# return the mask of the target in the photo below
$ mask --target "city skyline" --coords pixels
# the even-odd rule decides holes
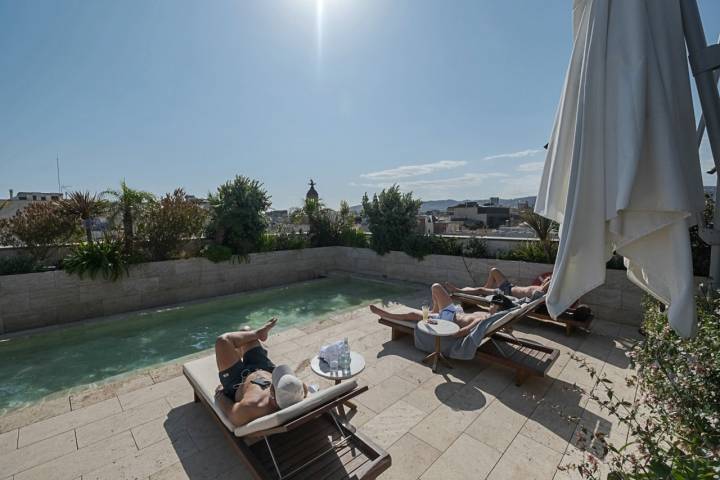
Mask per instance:
[[[335,208],[342,199],[355,206],[366,191],[370,194],[395,183],[424,200],[535,196],[544,161],[544,146],[551,129],[571,48],[571,5],[568,1],[530,2],[428,2],[418,9],[412,1],[278,1],[217,2],[205,6],[188,2],[79,2],[60,5],[43,2],[0,2],[0,70],[11,73],[0,80],[0,198],[13,190],[57,190],[55,159],[59,154],[63,184],[79,190],[103,191],[125,180],[133,187],[161,194],[183,186],[189,194],[203,197],[238,173],[262,181],[273,198],[273,208],[283,209],[300,204],[309,178],[315,178],[323,201]],[[699,2],[707,36],[714,41],[720,31],[720,5],[706,0]],[[704,171],[712,164],[707,143],[700,149]],[[714,176],[705,175],[705,184],[714,184]]]

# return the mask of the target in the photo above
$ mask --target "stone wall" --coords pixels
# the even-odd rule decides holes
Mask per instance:
[[[129,275],[115,282],[100,279],[80,278],[62,271],[0,276],[0,334],[48,326],[222,295],[318,278],[334,268],[335,248],[319,248],[276,252],[251,255],[249,263],[213,263],[203,258],[148,263],[131,266]]]
[[[392,252],[381,257],[369,249],[357,249],[337,247],[342,250],[340,264],[341,268],[350,272],[368,275],[379,275],[386,278],[424,283],[449,281],[458,285],[481,285],[485,282],[490,268],[497,267],[514,283],[522,285],[530,284],[538,275],[552,270],[552,265],[492,259],[472,259],[454,256],[432,255],[420,261],[400,252]],[[584,296],[580,301],[591,307],[598,318],[605,320],[632,325],[639,325],[642,318],[642,291],[628,280],[625,271],[608,269],[606,275],[606,283]]]
[[[149,263],[131,266],[130,275],[116,282],[78,277],[61,271],[4,276],[0,276],[0,334],[66,323],[199,299],[207,298],[317,278],[330,272],[335,271],[429,284],[436,282],[450,281],[459,285],[483,284],[491,267],[499,268],[516,284],[529,284],[538,275],[552,269],[551,265],[489,259],[467,259],[453,256],[431,255],[420,261],[398,251],[380,256],[371,250],[345,247],[320,248],[252,254],[249,263],[213,263],[203,258]],[[641,319],[641,291],[628,281],[623,271],[608,270],[606,284],[587,294],[581,301],[590,306],[599,318],[638,326]]]

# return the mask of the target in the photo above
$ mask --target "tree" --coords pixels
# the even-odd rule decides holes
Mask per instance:
[[[551,237],[552,232],[558,229],[558,224],[555,222],[540,215],[529,209],[525,209],[520,212],[520,217],[535,233],[539,240],[549,262],[554,258],[554,246]]]
[[[88,191],[83,192],[76,191],[71,193],[64,199],[60,203],[61,208],[66,215],[80,219],[86,234],[87,243],[93,243],[92,232],[93,220],[107,212],[108,206],[108,202],[100,196],[96,194],[92,194]]]
[[[9,218],[0,219],[0,243],[8,245],[25,246],[36,263],[46,259],[50,251],[60,245],[70,241],[79,234],[78,226],[75,218],[66,215],[58,203],[54,202],[33,202]]]
[[[236,176],[234,180],[219,186],[215,194],[209,194],[208,198],[211,206],[211,219],[207,229],[209,236],[213,237],[216,244],[224,245],[230,247],[234,253],[245,255],[257,249],[267,226],[265,212],[271,205],[270,197],[264,188],[262,183],[244,176]]]
[[[362,215],[369,221],[369,228],[372,234],[371,244],[373,249],[381,255],[393,250],[402,250],[404,243],[408,237],[414,235],[417,224],[417,216],[422,200],[412,198],[412,192],[401,194],[398,185],[394,185],[388,189],[374,195],[372,201],[369,200],[367,193],[363,196],[362,203],[363,208]]]
[[[154,194],[148,192],[134,189],[127,186],[124,179],[120,185],[120,190],[108,190],[103,193],[111,196],[116,199],[116,203],[110,207],[111,216],[110,218],[114,221],[119,215],[122,219],[123,239],[123,249],[126,254],[132,253],[135,238],[134,231],[135,220],[140,217],[142,208],[155,200]]]
[[[183,189],[179,188],[172,193],[167,194],[161,198],[148,203],[138,223],[138,237],[144,241],[151,255],[154,260],[166,260],[176,255],[183,241],[187,240],[200,235],[204,228],[207,216],[206,211],[194,201],[187,199]]]

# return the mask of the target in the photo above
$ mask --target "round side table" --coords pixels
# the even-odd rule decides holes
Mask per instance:
[[[343,380],[348,380],[362,372],[365,367],[365,361],[363,356],[356,352],[350,351],[350,369],[349,373],[344,373],[338,370],[332,370],[327,362],[321,359],[317,355],[312,358],[310,365],[313,372],[318,375],[324,378],[334,380],[335,385],[339,384]],[[355,409],[358,407],[353,403],[348,401],[344,403],[351,409]],[[339,408],[341,416],[345,415],[341,404]]]
[[[438,361],[440,361],[450,368],[452,368],[450,361],[441,353],[441,338],[444,337],[452,336],[459,331],[459,326],[454,322],[443,320],[436,320],[436,323],[430,324],[425,320],[418,322],[417,328],[423,332],[434,337],[435,337],[435,351],[431,353],[423,359],[423,363],[428,363],[432,362],[432,371],[436,373]]]

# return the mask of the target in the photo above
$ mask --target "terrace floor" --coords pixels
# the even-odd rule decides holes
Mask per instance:
[[[512,371],[482,363],[453,361],[454,369],[439,368],[437,375],[420,362],[425,353],[415,350],[409,337],[391,342],[389,329],[379,324],[366,307],[298,328],[289,329],[272,336],[267,343],[274,362],[296,365],[298,374],[309,383],[328,385],[310,371],[309,360],[325,342],[348,336],[353,349],[364,355],[368,366],[358,379],[371,389],[357,398],[358,410],[351,413],[351,423],[392,454],[392,467],[382,475],[382,479],[555,479],[578,478],[575,472],[561,471],[556,467],[579,461],[583,455],[577,433],[584,428],[596,433],[601,432],[615,444],[623,444],[628,432],[577,387],[593,385],[589,376],[570,355],[576,353],[615,382],[615,393],[631,401],[636,393],[621,380],[632,373],[624,353],[636,335],[634,328],[596,320],[592,334],[578,332],[567,338],[562,328],[525,320],[516,327],[516,334],[560,349],[562,353],[546,378],[530,378],[520,388],[514,384]],[[170,364],[108,385],[58,397],[0,417],[0,480],[107,479],[238,479],[250,478],[204,407],[193,402],[193,394],[178,364]],[[416,306],[427,300],[423,294],[397,299],[405,304]]]

